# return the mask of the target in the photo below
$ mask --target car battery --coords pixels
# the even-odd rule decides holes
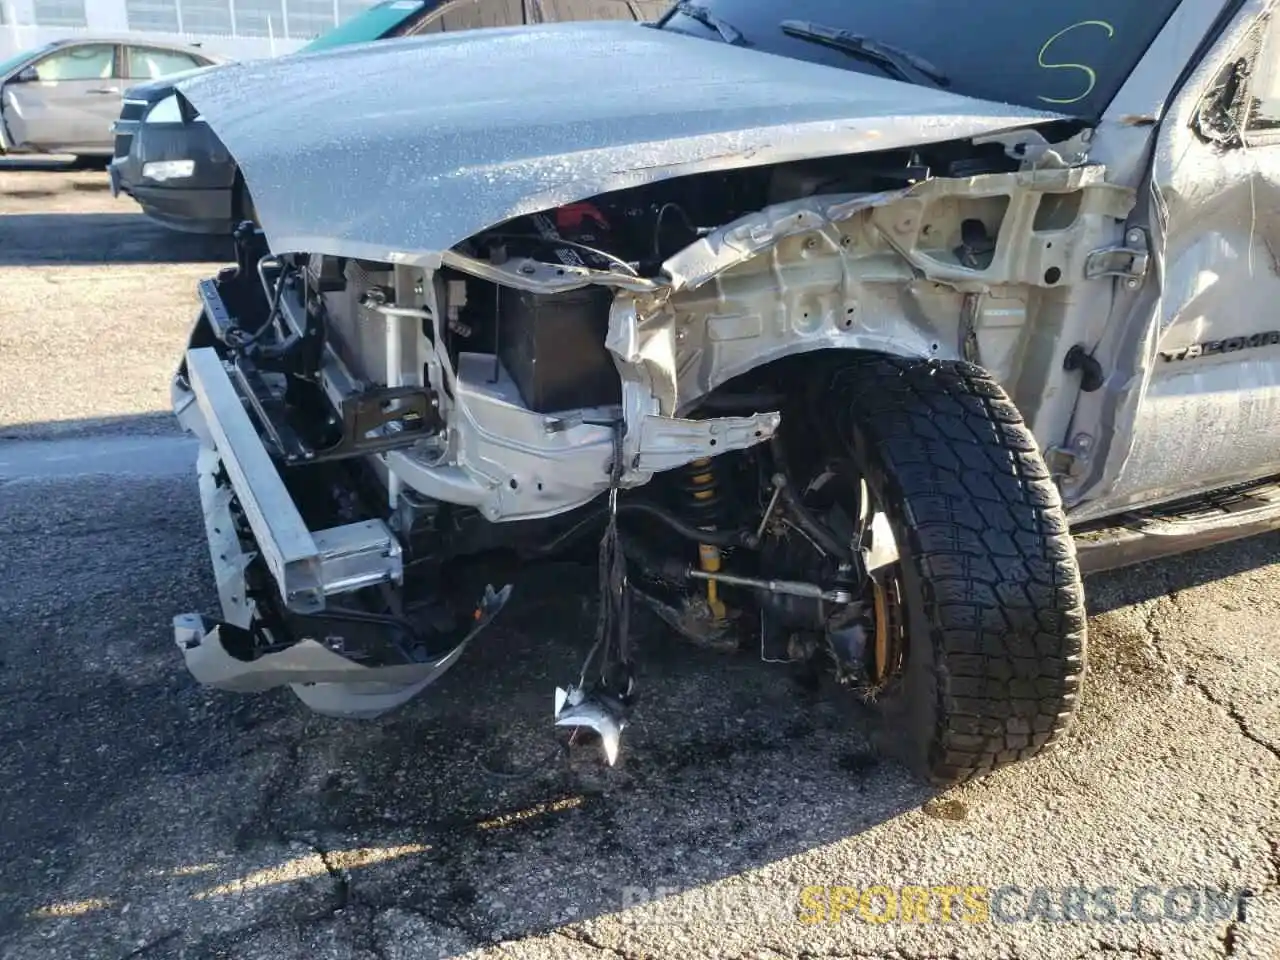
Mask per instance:
[[[503,365],[516,384],[525,405],[540,414],[621,403],[621,381],[611,355],[605,345],[612,291],[602,286],[590,286],[567,292],[542,294],[506,289],[501,290],[497,353]]]

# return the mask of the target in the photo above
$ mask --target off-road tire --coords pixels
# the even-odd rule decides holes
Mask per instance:
[[[838,453],[851,458],[890,520],[901,559],[899,570],[907,638],[903,667],[874,700],[884,725],[883,738],[891,751],[936,785],[957,784],[1033,756],[1064,735],[1081,694],[1086,652],[1086,613],[1074,546],[1056,486],[1016,406],[984,369],[968,363],[911,360],[866,354],[841,363],[830,375],[821,394]]]

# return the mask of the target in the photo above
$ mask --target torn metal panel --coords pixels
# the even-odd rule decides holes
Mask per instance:
[[[491,623],[506,604],[512,591],[509,585],[497,590],[487,586],[469,630],[449,652],[428,661],[371,666],[353,661],[330,649],[314,637],[304,637],[287,647],[246,660],[243,649],[228,650],[227,635],[238,629],[226,623],[208,622],[199,614],[182,614],[173,619],[173,636],[189,671],[197,681],[213,688],[237,692],[257,692],[289,684],[298,697],[319,713],[348,718],[373,718],[402,705],[453,667],[474,638]]]
[[[235,157],[254,196],[260,222],[275,252],[306,251],[392,262],[422,263],[487,227],[512,218],[605,192],[682,175],[868,151],[975,136],[1053,119],[1058,116],[702,40],[630,23],[599,22],[488,29],[390,41],[303,56],[241,63],[186,80],[179,86]],[[495,75],[520,77],[518,92],[489,82]]]
[[[748,448],[771,438],[781,423],[781,413],[773,411],[746,417],[724,417],[696,420],[687,420],[658,416],[648,416],[641,420],[632,469],[650,475],[684,465],[696,459]]]
[[[384,582],[398,583],[403,575],[400,545],[383,520],[371,520],[318,531],[310,530],[266,450],[246,409],[213,347],[189,349],[186,362],[195,402],[183,404],[190,416],[198,416],[203,428],[214,440],[214,448],[202,450],[200,457],[201,494],[211,543],[224,543],[234,528],[228,506],[233,494],[256,538],[261,555],[291,609],[304,614],[324,610],[326,596]],[[247,560],[236,550],[229,555],[241,558],[233,563],[223,555],[220,560],[237,568],[219,577],[219,590],[228,621],[241,626],[245,617],[243,589],[237,591],[222,581],[242,575]],[[214,482],[214,473],[224,470],[230,485]]]
[[[233,493],[229,487],[218,483],[217,475],[221,470],[218,454],[210,447],[201,446],[197,459],[198,484],[204,517],[207,542],[215,577],[215,582],[223,618],[228,624],[248,630],[256,611],[256,606],[247,589],[245,570],[256,555],[242,549],[231,511]]]
[[[186,364],[198,409],[215,443],[220,462],[236,492],[247,521],[253,531],[266,564],[289,603],[305,613],[324,608],[324,593],[314,540],[263,445],[253,423],[214,349],[208,347],[188,350]]]
[[[567,690],[557,686],[554,696],[554,725],[558,727],[585,728],[592,730],[600,737],[602,748],[609,766],[615,765],[620,746],[620,737],[627,724],[622,708],[574,685]]]
[[[291,683],[381,682],[402,687],[436,677],[438,669],[437,664],[407,664],[377,668],[363,666],[328,649],[315,639],[304,639],[278,652],[265,654],[252,660],[245,660],[228,651],[223,634],[227,632],[226,624],[207,623],[198,615],[184,615],[174,619],[175,641],[183,654],[188,668],[198,682],[220,689],[238,692],[258,692]]]
[[[1089,277],[1087,266],[1099,250],[1123,240],[1122,223],[1134,204],[1134,191],[1107,182],[1105,168],[1088,164],[955,179],[934,178],[903,190],[863,195],[819,196],[774,205],[719,228],[666,260],[669,290],[656,295],[621,293],[614,304],[607,344],[620,361],[630,416],[653,412],[676,417],[724,381],[773,360],[823,348],[866,349],[907,356],[969,359],[982,364],[1007,386],[1046,447],[1061,438],[1076,394],[1060,366],[1064,345],[1100,337],[1111,306],[1111,283]],[[979,224],[988,247],[970,251],[964,238],[965,224]]]
[[[788,237],[815,233],[851,217],[860,211],[906,198],[913,191],[903,190],[865,195],[809,197],[773,206],[735,221],[714,231],[667,260],[663,270],[671,280],[672,289],[696,288],[706,281],[776,245]]]

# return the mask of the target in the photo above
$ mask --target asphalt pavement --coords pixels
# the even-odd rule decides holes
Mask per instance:
[[[428,694],[380,722],[343,722],[310,716],[287,690],[247,697],[201,690],[188,678],[170,637],[173,614],[215,606],[192,469],[193,449],[167,416],[167,383],[195,310],[194,285],[228,255],[222,242],[171,233],[144,220],[127,199],[112,200],[102,171],[0,167],[0,958],[327,960],[438,958],[733,958],[1060,958],[1280,956],[1280,537],[1261,538],[1090,580],[1091,668],[1078,724],[1057,751],[980,783],[937,796],[873,752],[867,711],[842,690],[805,691],[781,668],[752,657],[694,650],[649,624],[642,630],[642,697],[616,769],[603,768],[593,750],[558,751],[551,724],[553,687],[572,678],[592,631],[590,572],[563,566],[544,569],[521,587],[493,630]]]

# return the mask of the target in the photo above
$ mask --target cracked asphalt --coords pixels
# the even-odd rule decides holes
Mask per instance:
[[[217,242],[167,233],[106,192],[103,172],[0,167],[0,959],[327,960],[554,958],[1055,958],[1280,956],[1280,538],[1270,536],[1090,580],[1092,664],[1079,722],[1057,751],[991,779],[937,797],[873,752],[865,710],[837,690],[806,691],[759,658],[694,651],[650,625],[643,629],[643,695],[616,769],[602,768],[593,749],[554,750],[552,688],[573,676],[591,633],[590,572],[547,567],[523,583],[496,626],[429,694],[377,723],[350,723],[309,716],[287,691],[249,697],[203,691],[187,677],[169,634],[173,614],[215,606],[187,444],[164,413],[168,378],[196,305],[192,284],[226,254]],[[856,892],[877,885],[905,904],[908,888],[984,888],[989,909],[874,922],[888,898],[861,903]],[[1082,922],[1064,907],[1066,889],[1115,887],[1119,915]],[[1204,890],[1252,892],[1238,909],[1210,915]]]

